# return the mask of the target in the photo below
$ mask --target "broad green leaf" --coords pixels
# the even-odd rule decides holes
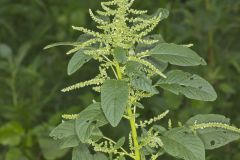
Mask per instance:
[[[63,122],[51,131],[50,136],[51,137],[53,137],[55,139],[61,139],[67,137],[72,136],[76,134],[75,129],[75,121],[73,120],[69,120],[71,121],[65,121]]]
[[[212,101],[216,100],[217,96],[217,95],[213,87],[205,80],[199,76],[194,74],[192,74],[178,70],[175,70],[171,71],[166,74],[167,78],[165,79],[161,79],[157,82],[156,86],[157,85],[176,94],[182,94],[191,99],[194,99],[204,101]]]
[[[81,119],[77,119],[75,122],[75,129],[78,137],[81,142],[86,142],[91,137],[94,127],[91,123],[92,122],[86,121],[82,121]]]
[[[153,94],[157,94],[158,92],[158,90],[153,86],[152,85],[152,80],[145,76],[141,75],[136,75],[138,76],[133,76],[135,77],[131,78],[131,85],[137,89],[139,89]]]
[[[4,125],[0,127],[0,144],[10,146],[14,146],[18,145],[21,141],[23,136],[24,136],[24,128],[17,122],[9,122]]]
[[[127,59],[127,55],[128,51],[125,49],[118,47],[119,48],[115,48],[114,51],[114,57],[117,61],[118,62],[123,64],[126,63]]]
[[[96,141],[100,140],[102,137],[103,139],[103,135],[100,129],[98,128],[94,128],[91,135],[91,140]]]
[[[202,130],[198,130],[198,134],[201,139],[203,142],[205,146],[205,149],[211,150],[217,148],[221,147],[227,144],[236,140],[240,139],[240,134],[238,133],[233,132],[222,128],[206,128]]]
[[[187,47],[180,45],[164,43],[162,43],[158,45],[149,52],[151,52],[151,56],[161,61],[170,63],[171,64],[182,66],[191,66],[202,65],[206,65],[206,63],[203,58],[202,58],[195,53],[194,51]]]
[[[167,129],[160,125],[155,125],[154,124],[153,129],[162,134],[167,131]]]
[[[45,47],[44,48],[44,49],[48,49],[59,46],[75,46],[81,44],[78,42],[58,42],[56,43],[55,43],[48,45]]]
[[[125,137],[123,137],[119,139],[114,146],[115,149],[118,149],[124,145],[125,141]]]
[[[104,154],[100,153],[95,153],[97,154],[93,155],[93,160],[108,160],[108,159]]]
[[[59,145],[58,141],[56,141],[51,138],[47,136],[38,136],[38,140],[40,148],[41,148],[41,152],[42,152],[45,159],[57,159],[64,156],[64,155],[70,150],[66,149],[59,150]]]
[[[87,145],[83,145],[83,144],[79,146],[74,148],[72,154],[72,160],[93,160],[93,155],[91,155],[87,147],[85,146]]]
[[[71,145],[75,145],[78,143],[70,144],[73,140],[76,135],[78,137],[80,141],[85,142],[90,136],[95,139],[99,139],[102,135],[100,130],[94,127],[99,127],[104,125],[108,123],[100,107],[100,103],[93,103],[84,110],[79,114],[79,118],[75,120],[66,121],[57,126],[49,135],[55,139],[62,139],[61,145],[66,146]],[[97,122],[93,124],[92,122]]]
[[[98,101],[97,103],[94,103],[90,105],[79,114],[79,119],[81,119],[83,121],[95,121],[97,122],[96,125],[97,126],[99,127],[104,125],[108,123],[107,119],[106,119],[101,107],[101,105]]]
[[[0,44],[0,57],[10,60],[8,59],[11,59],[12,55],[12,50],[8,45],[4,44]]]
[[[103,84],[102,88],[101,89],[101,105],[105,115],[107,119],[110,123],[112,126],[116,127],[119,123],[122,118],[123,115],[126,108],[127,103],[129,94],[129,89],[128,85],[125,81],[117,80],[106,80]]]
[[[167,70],[168,64],[168,63],[161,61],[160,60],[153,57],[146,57],[148,58],[144,58],[153,65],[160,71],[163,72],[166,68]]]
[[[91,57],[85,54],[84,55],[84,50],[80,50],[74,54],[70,60],[68,64],[68,70],[67,68],[68,75],[72,75],[74,73],[79,69],[86,63],[91,59]]]
[[[205,154],[204,145],[199,137],[190,132],[192,131],[186,128],[174,128],[164,133],[164,134],[161,138],[163,142],[164,146],[163,147],[166,152],[171,155],[175,157],[180,158],[186,160],[205,160]]]
[[[202,128],[204,129],[199,129],[198,128],[197,133],[203,142],[205,146],[205,149],[207,149],[211,150],[225,145],[240,138],[240,134],[223,128]],[[230,124],[230,119],[226,118],[225,116],[214,114],[208,114],[204,115],[200,114],[201,115],[197,115],[189,119],[186,123],[189,126],[193,126],[194,124],[209,123],[215,123]]]
[[[125,72],[130,76],[141,73],[141,71],[142,65],[140,63],[132,61],[128,61],[126,64],[126,67]]]
[[[69,136],[65,138],[61,139],[61,141],[59,145],[60,147],[58,148],[63,149],[73,147],[75,147],[79,145],[80,143],[79,139],[78,139],[77,135],[72,135],[74,136]]]
[[[97,153],[93,155],[89,152],[88,148],[84,145],[80,145],[79,147],[75,147],[73,150],[72,155],[72,160],[108,160],[108,159],[105,155],[101,153]]]

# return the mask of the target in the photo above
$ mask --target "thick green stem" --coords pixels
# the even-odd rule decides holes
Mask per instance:
[[[133,141],[135,153],[135,160],[139,160],[141,159],[140,156],[139,146],[138,141],[137,130],[135,124],[135,117],[132,112],[130,105],[127,109],[128,116],[131,118],[129,119],[131,128]]]
[[[132,135],[133,142],[135,153],[134,160],[141,160],[139,146],[138,140],[137,131],[135,123],[135,116],[132,111],[131,106],[128,106],[127,109],[127,113],[130,118],[129,119]],[[122,79],[122,75],[120,67],[118,63],[116,63],[116,68],[118,79],[120,80]]]

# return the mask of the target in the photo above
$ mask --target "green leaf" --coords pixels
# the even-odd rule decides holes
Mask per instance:
[[[50,136],[51,137],[53,137],[55,139],[60,139],[75,135],[76,134],[75,129],[75,121],[73,120],[69,120],[71,121],[65,121],[63,122],[51,131]]]
[[[192,74],[178,70],[175,70],[171,71],[166,74],[167,78],[165,79],[161,79],[157,82],[156,86],[157,85],[176,94],[182,94],[191,99],[194,99],[204,101],[212,101],[216,100],[217,96],[217,95],[213,87],[205,80],[199,76],[194,74]]]
[[[203,142],[205,146],[205,149],[207,149],[211,150],[225,145],[240,138],[240,134],[234,132],[223,128],[203,128],[205,129],[201,129],[197,130],[197,133]],[[226,118],[225,116],[214,114],[208,114],[204,115],[200,114],[201,115],[197,115],[189,119],[186,123],[189,126],[193,126],[194,124],[209,123],[219,123],[226,124],[230,125],[230,119]]]
[[[96,153],[93,157],[94,160],[108,160],[108,159],[104,154],[100,153]]]
[[[145,58],[145,59],[158,69],[158,70],[162,72],[167,69],[168,65],[168,63],[158,60],[160,59],[156,59],[153,57],[149,57]]]
[[[133,76],[135,77],[131,78],[131,82],[132,86],[136,88],[137,89],[139,89],[153,94],[157,94],[158,92],[158,90],[153,86],[152,85],[152,80],[147,77],[142,75],[137,75],[139,76]]]
[[[132,61],[128,61],[126,64],[126,70],[125,68],[126,75],[127,73],[130,77],[132,75],[141,73],[141,71],[142,65],[140,63]]]
[[[104,125],[108,123],[101,108],[100,107],[100,103],[94,103],[90,105],[79,114],[79,118],[75,120],[66,121],[57,126],[49,135],[55,139],[61,139],[61,144],[59,145],[63,148],[66,148],[72,145],[74,146],[77,145],[77,141],[73,142],[76,136],[78,137],[81,142],[84,142],[91,137],[94,139],[98,139],[102,136],[101,131],[97,128],[95,127],[99,127]],[[97,122],[93,124],[92,122]]]
[[[127,59],[127,55],[128,51],[125,49],[118,47],[114,49],[114,57],[117,61],[118,62],[123,64],[126,63]]]
[[[165,132],[165,133],[161,138],[163,142],[164,146],[163,146],[165,151],[169,154],[175,157],[180,158],[186,160],[205,160],[205,153],[204,146],[200,138],[192,133],[190,132],[192,131],[186,128],[175,128]]]
[[[101,89],[101,105],[105,115],[107,119],[110,123],[112,126],[116,127],[119,123],[123,116],[124,112],[126,108],[127,103],[129,94],[129,89],[128,85],[125,81],[117,80],[106,80],[103,84],[102,88]]]
[[[44,158],[47,159],[58,159],[64,156],[68,151],[70,150],[66,149],[59,150],[59,145],[58,141],[56,141],[51,138],[47,136],[41,136],[43,135],[39,136],[38,135],[38,139],[39,145],[41,149],[41,153],[43,153]]]
[[[44,49],[48,49],[59,46],[75,46],[81,44],[78,42],[58,42],[56,43],[55,43],[48,45],[45,47],[44,48]]]
[[[152,57],[153,57],[161,61],[170,63],[171,64],[182,66],[191,66],[202,65],[206,65],[206,63],[203,58],[202,58],[195,53],[194,51],[187,47],[180,45],[164,43],[162,43],[158,45],[150,51]]]
[[[70,60],[68,64],[68,70],[67,68],[68,75],[72,75],[74,73],[79,69],[86,63],[91,59],[91,57],[85,54],[84,55],[84,50],[80,50],[74,54]]]
[[[105,155],[101,153],[97,153],[93,155],[91,154],[86,146],[87,145],[80,145],[79,147],[75,147],[73,150],[72,155],[72,160],[108,160],[108,159]]]
[[[5,58],[3,59],[8,59],[8,60],[12,58],[12,50],[8,45],[4,44],[0,44],[0,57]]]
[[[88,141],[91,136],[91,135],[93,131],[94,127],[91,123],[92,122],[86,121],[82,121],[81,119],[77,119],[75,122],[75,129],[78,137],[80,141],[84,143],[84,142]]]
[[[103,135],[100,129],[98,128],[94,128],[91,135],[91,140],[96,141],[100,140],[102,137],[103,139]]]
[[[167,131],[167,129],[160,125],[155,125],[154,124],[153,129],[162,134]]]
[[[79,114],[79,119],[81,119],[83,121],[95,121],[97,122],[96,125],[98,127],[102,126],[108,123],[108,122],[102,110],[101,105],[98,101],[97,103],[94,103],[90,105]]]
[[[125,141],[125,137],[123,137],[119,139],[114,146],[115,149],[118,149],[124,145]]]
[[[59,148],[62,149],[74,147],[78,146],[80,143],[79,139],[78,139],[77,135],[71,135],[73,136],[69,136],[65,138],[61,139],[61,141],[59,145]]]
[[[20,123],[16,122],[9,122],[4,125],[0,127],[0,144],[5,145],[11,146],[15,146],[19,145],[24,134],[24,129],[21,125]]]
[[[93,157],[90,153],[87,147],[85,146],[87,145],[81,145],[79,146],[74,148],[72,154],[72,160],[93,160]]]

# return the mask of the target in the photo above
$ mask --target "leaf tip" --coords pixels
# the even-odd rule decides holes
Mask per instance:
[[[47,46],[44,47],[43,50],[46,50],[50,48],[48,44]]]

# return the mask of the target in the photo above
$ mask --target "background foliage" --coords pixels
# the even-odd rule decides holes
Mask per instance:
[[[93,29],[95,24],[91,22],[88,13],[88,8],[97,9],[100,3],[96,0],[71,0],[67,1],[45,0],[0,0],[0,124],[0,159],[7,160],[44,160],[67,159],[69,150],[59,151],[56,143],[48,137],[49,131],[60,122],[62,113],[74,113],[82,110],[96,98],[95,94],[86,89],[62,94],[59,90],[77,81],[82,81],[93,77],[96,72],[93,67],[94,63],[86,65],[78,74],[68,77],[66,73],[66,69],[69,58],[63,53],[69,48],[56,48],[45,51],[41,48],[50,43],[58,41],[73,41],[78,38],[78,33],[72,30],[70,26],[88,26]],[[144,118],[148,118],[167,109],[171,110],[173,125],[177,125],[178,119],[183,122],[191,116],[201,113],[214,113],[223,114],[231,118],[233,123],[239,126],[240,122],[239,110],[240,102],[240,44],[240,1],[232,0],[196,0],[192,1],[178,0],[136,0],[135,7],[152,11],[160,7],[169,9],[171,14],[168,19],[162,22],[155,32],[161,33],[166,41],[181,44],[194,43],[194,48],[208,63],[208,67],[190,68],[194,70],[213,84],[218,94],[218,99],[214,102],[203,102],[190,100],[165,92],[145,102]],[[233,160],[240,160],[240,145],[238,141],[220,149],[207,153],[207,159],[212,160],[216,159]],[[119,128],[123,132],[128,130],[128,123],[119,125],[118,128],[105,128],[111,130],[109,137],[118,137]]]

